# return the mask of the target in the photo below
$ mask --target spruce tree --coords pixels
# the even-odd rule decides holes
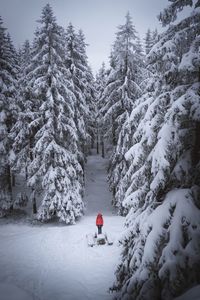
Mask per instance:
[[[28,168],[30,164],[33,159],[33,154],[32,150],[34,143],[34,137],[38,126],[37,122],[33,122],[38,115],[39,106],[39,102],[36,96],[34,96],[33,89],[30,83],[30,69],[32,54],[32,50],[30,44],[27,39],[19,51],[18,55],[19,61],[19,72],[18,87],[19,85],[18,94],[18,99],[17,103],[19,109],[15,124],[12,128],[10,135],[13,142],[13,147],[14,155],[12,163],[12,168],[19,174],[25,174],[24,180],[27,181],[28,177]],[[32,202],[33,208],[33,213],[37,213],[36,200],[35,190],[36,189],[32,188],[32,192],[30,198]],[[25,197],[19,197],[20,199]]]
[[[171,24],[176,18],[177,12],[186,6],[193,4],[194,8],[192,14],[176,24],[171,25],[160,37],[159,41],[152,48],[148,57],[149,62],[157,72],[158,79],[155,83],[156,87],[152,97],[148,98],[132,111],[129,122],[135,128],[132,139],[132,146],[125,155],[129,165],[128,174],[130,182],[126,192],[125,198],[122,204],[129,212],[126,219],[127,230],[121,240],[123,246],[122,259],[116,273],[117,277],[114,288],[122,291],[118,298],[123,299],[171,299],[179,295],[186,289],[199,282],[199,269],[200,265],[199,254],[200,249],[199,240],[200,224],[199,197],[200,193],[199,170],[200,148],[198,136],[199,132],[199,109],[200,105],[199,88],[199,67],[200,63],[198,54],[199,42],[199,1],[175,1],[159,15],[163,25]]]
[[[151,49],[152,45],[151,44],[151,40],[152,34],[151,36],[151,31],[149,28],[146,33],[145,40],[144,38],[145,44],[145,51],[147,55]]]
[[[113,193],[113,205],[118,206],[115,196],[117,191],[117,187],[121,177],[125,171],[126,165],[124,158],[124,148],[119,141],[122,127],[126,119],[129,115],[135,104],[136,99],[142,94],[142,88],[141,84],[145,77],[144,59],[140,42],[136,31],[134,27],[129,12],[126,16],[126,21],[124,25],[119,26],[111,57],[111,70],[107,80],[106,86],[101,98],[100,101],[106,105],[102,107],[100,112],[103,116],[103,120],[104,128],[108,128],[104,135],[112,137],[112,143],[114,147],[110,161],[109,174],[109,179],[110,187]]]
[[[45,221],[57,216],[59,220],[69,224],[75,223],[75,220],[82,215],[84,206],[82,199],[83,181],[83,171],[78,161],[78,138],[74,115],[76,100],[73,90],[73,85],[70,79],[70,74],[65,65],[65,49],[64,30],[57,24],[51,7],[48,3],[42,10],[42,15],[39,21],[40,25],[35,34],[33,46],[31,63],[28,68],[30,71],[27,75],[32,94],[38,101],[35,113],[28,127],[34,129],[33,142],[31,146],[32,158],[28,171],[29,173],[28,183],[33,189],[33,194],[41,187],[42,199],[38,214],[38,219]]]
[[[12,154],[12,142],[9,135],[16,118],[17,108],[16,104],[17,94],[17,70],[15,64],[16,52],[12,43],[10,36],[6,33],[6,29],[4,28],[2,19],[0,17],[0,134],[0,190],[1,190],[0,197],[0,214],[4,215],[13,208],[12,185],[12,178],[11,163],[13,155]]]
[[[22,47],[19,52],[19,66],[20,70],[19,79],[19,95],[17,103],[19,108],[19,110],[16,121],[11,131],[10,135],[13,141],[13,148],[15,156],[13,163],[13,168],[20,172],[26,169],[26,171],[28,166],[28,162],[30,159],[30,150],[29,139],[30,135],[29,128],[30,116],[28,119],[28,111],[30,115],[34,113],[33,109],[31,105],[30,96],[30,90],[29,83],[27,79],[27,73],[28,73],[27,69],[30,63],[31,59],[31,50],[30,45],[28,39]]]
[[[81,30],[77,34],[72,24],[70,23],[66,31],[66,48],[67,52],[66,63],[67,68],[69,68],[71,76],[71,80],[73,85],[73,91],[75,95],[76,99],[75,110],[75,121],[78,132],[79,160],[83,168],[87,153],[87,146],[90,139],[89,136],[89,131],[88,124],[90,117],[90,106],[87,99],[88,95],[87,87],[93,83],[89,80],[88,75],[89,70],[87,61],[86,48],[85,50],[86,45],[84,41],[84,36]]]
[[[106,86],[108,71],[106,70],[105,63],[102,63],[102,65],[97,74],[96,75],[95,88],[96,86],[96,107],[97,111],[96,114],[97,134],[97,143],[99,143],[101,148],[101,154],[104,159],[105,155],[105,142],[106,140],[104,134],[106,131],[106,129],[103,123],[102,124],[102,119],[103,117],[101,112],[104,105],[106,104],[102,101],[106,99],[102,99],[102,95]]]
[[[85,88],[84,92],[86,100],[86,106],[88,110],[88,114],[86,120],[87,141],[87,145],[90,145],[86,147],[86,154],[90,151],[90,147],[93,147],[94,142],[95,138],[95,132],[96,128],[95,119],[95,112],[96,108],[95,97],[96,92],[95,87],[95,82],[92,71],[91,67],[90,67],[88,62],[88,58],[86,54],[86,48],[88,45],[85,41],[85,37],[82,30],[79,30],[78,35],[79,46],[79,50],[81,54],[82,63],[85,67],[85,71],[86,71],[84,75]]]

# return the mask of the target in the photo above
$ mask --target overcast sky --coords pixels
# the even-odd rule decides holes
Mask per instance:
[[[157,15],[168,5],[168,0],[0,0],[0,10],[1,16],[16,46],[18,47],[27,39],[32,40],[35,29],[37,25],[36,20],[40,19],[42,9],[46,3],[50,3],[57,18],[58,24],[66,28],[69,22],[73,24],[77,30],[81,28],[86,36],[86,41],[89,45],[87,51],[89,62],[95,73],[99,68],[103,61],[107,62],[110,53],[111,45],[114,42],[117,26],[125,22],[125,16],[128,10],[132,17],[135,26],[142,40],[148,28],[154,29],[157,27],[159,31],[161,27],[157,19]]]

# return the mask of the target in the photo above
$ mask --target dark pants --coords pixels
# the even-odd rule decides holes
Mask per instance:
[[[98,234],[101,234],[102,232],[102,225],[97,225],[98,229]]]

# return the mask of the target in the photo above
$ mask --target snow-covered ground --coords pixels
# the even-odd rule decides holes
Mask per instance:
[[[117,240],[123,229],[124,218],[116,215],[110,203],[111,198],[106,180],[106,172],[107,160],[103,159],[99,156],[93,154],[88,157],[88,162],[86,168],[86,191],[85,195],[86,209],[85,216],[80,219],[76,225],[71,226],[55,223],[50,223],[42,225],[31,225],[30,223],[21,221],[17,223],[6,223],[1,221],[0,232],[0,300],[34,300],[38,299],[45,300],[82,300],[91,299],[101,300],[112,299],[113,295],[108,293],[108,289],[112,284],[114,280],[114,271],[119,260],[120,248],[117,244]],[[98,212],[102,212],[105,224],[103,231],[111,234],[114,238],[114,245],[110,246],[106,245],[96,246],[92,248],[87,246],[86,239],[86,234],[96,232],[95,220]]]
[[[200,300],[200,285],[198,285],[194,287],[189,290],[179,297],[175,298],[175,300]]]

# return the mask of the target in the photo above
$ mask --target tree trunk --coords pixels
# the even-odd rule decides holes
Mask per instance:
[[[79,162],[82,168],[83,172],[83,180],[85,184],[85,166],[84,161],[81,161]]]
[[[12,171],[12,186],[15,187],[16,182],[16,178],[14,173]]]
[[[200,186],[200,180],[199,167],[198,167],[200,160],[200,122],[196,122],[195,124],[194,141],[194,145],[192,153],[192,162],[193,166],[192,175],[192,184],[199,186]],[[198,191],[198,196],[197,194],[194,198],[195,203],[200,210],[200,195]]]
[[[117,142],[116,140],[116,136],[114,123],[114,119],[112,116],[112,140],[113,146],[116,146]]]
[[[32,150],[34,143],[33,137],[30,137],[29,142],[29,156],[31,161],[33,161],[33,151]]]
[[[13,209],[13,203],[12,188],[12,178],[11,169],[9,165],[7,165],[6,176],[6,184],[8,189],[8,193],[10,196],[10,203],[11,203],[10,207],[10,211],[14,210]]]
[[[97,137],[97,154],[99,154],[99,142]]]
[[[28,168],[26,164],[25,170],[26,182],[28,179]]]
[[[101,137],[101,144],[102,154],[102,158],[105,158],[105,152],[104,143],[103,134]]]
[[[32,187],[31,199],[32,203],[32,210],[33,214],[36,214],[37,212],[37,206],[35,194],[35,189]]]
[[[91,141],[91,149],[94,149],[95,142],[94,137],[92,134]]]
[[[200,159],[200,137],[199,139],[200,135],[200,122],[196,122],[195,127],[195,133],[194,146],[192,158],[192,163],[195,168],[198,163]]]
[[[10,210],[11,213],[14,209],[13,203],[12,203],[9,210]]]
[[[36,214],[37,212],[37,207],[35,195],[34,196],[32,200],[32,204],[34,204],[32,206],[33,210],[33,214]]]
[[[96,142],[96,149],[98,155],[99,153],[99,129],[97,128]]]

